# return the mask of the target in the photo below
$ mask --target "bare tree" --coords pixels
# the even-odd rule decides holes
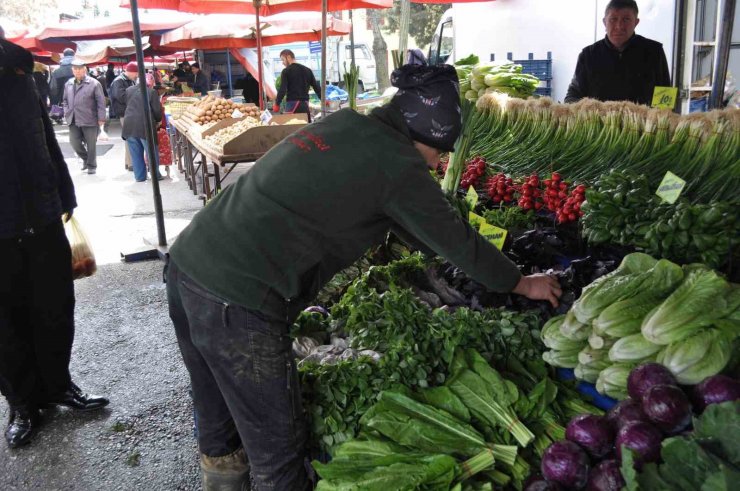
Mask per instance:
[[[0,0],[0,17],[4,17],[28,26],[37,27],[46,20],[43,16],[39,15],[39,12],[45,12],[51,10],[57,11],[57,0],[35,0],[31,1],[25,0]]]
[[[404,58],[404,60],[408,44],[410,12],[410,0],[400,0],[400,8],[399,31],[399,44],[398,49]]]
[[[373,53],[376,63],[376,74],[379,86],[381,92],[390,86],[390,81],[388,67],[388,55],[387,44],[382,35],[380,27],[381,17],[381,13],[376,9],[367,9],[366,13],[372,27],[373,33]]]

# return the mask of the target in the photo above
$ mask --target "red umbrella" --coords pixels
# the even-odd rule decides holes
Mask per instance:
[[[198,13],[257,14],[256,3],[261,3],[259,14],[266,16],[284,12],[307,11],[321,11],[321,0],[263,0],[259,2],[252,0],[138,0],[139,9],[158,9],[177,10],[183,12]],[[393,0],[328,0],[327,11],[338,11],[365,8],[391,8]],[[130,0],[121,0],[120,6],[128,8],[130,4]]]
[[[257,48],[256,31],[256,23],[253,16],[241,15],[224,15],[216,14],[201,17],[190,23],[164,34],[159,41],[162,48],[197,49]],[[267,46],[304,41],[320,41],[322,21],[320,12],[289,12],[262,18],[261,33],[262,45]],[[338,19],[328,18],[327,36],[340,36],[350,33],[350,23]]]
[[[283,12],[306,11],[321,11],[325,18],[327,11],[349,10],[363,8],[391,8],[394,0],[250,0],[137,0],[138,8],[165,9],[178,10],[184,12],[201,13],[256,14],[256,38],[259,72],[258,82],[262,92],[262,50],[260,16],[276,14]],[[130,7],[130,0],[121,0],[121,7]],[[322,28],[322,41],[326,38]],[[260,94],[260,106],[262,107],[263,100]],[[322,62],[322,72],[326,63]],[[322,83],[322,93],[326,85]],[[322,54],[322,60],[326,58]]]
[[[132,20],[100,18],[91,20],[88,19],[68,22],[63,22],[44,28],[37,32],[32,33],[23,38],[29,42],[33,40],[68,41],[95,40],[121,38],[130,38],[133,34]],[[144,15],[141,24],[142,35],[156,34],[178,28],[188,23],[191,19],[186,16],[180,16],[179,20],[166,19],[161,16]]]

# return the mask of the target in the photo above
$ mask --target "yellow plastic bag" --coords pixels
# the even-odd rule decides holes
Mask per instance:
[[[65,231],[71,246],[73,279],[78,279],[93,275],[96,271],[96,260],[89,241],[81,226],[76,218],[73,215],[65,224]]]

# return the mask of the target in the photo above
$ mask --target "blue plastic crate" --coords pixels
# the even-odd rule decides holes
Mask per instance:
[[[692,99],[689,104],[689,113],[702,112],[707,112],[708,106],[708,97],[707,96],[697,99]]]
[[[540,96],[544,96],[549,97],[552,95],[552,88],[550,87],[537,87],[535,91],[536,94]]]
[[[535,76],[543,81],[552,80],[552,59],[538,60],[530,59],[528,60],[514,60],[515,63],[522,65],[522,71],[523,73]]]
[[[608,411],[618,403],[618,400],[599,394],[593,384],[581,381],[577,384],[576,388],[580,393],[590,398],[593,405],[603,410]],[[558,377],[562,380],[575,380],[574,370],[570,369],[558,368],[557,371]]]

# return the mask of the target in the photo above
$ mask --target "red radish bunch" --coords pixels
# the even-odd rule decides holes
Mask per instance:
[[[584,216],[581,210],[581,205],[585,200],[585,195],[586,187],[583,185],[579,185],[570,194],[556,213],[556,218],[559,223],[567,223],[576,221],[580,216]]]
[[[505,175],[503,172],[487,179],[486,186],[488,195],[494,204],[504,203],[508,203],[514,200],[514,195],[516,190],[513,184],[513,180]]]
[[[528,177],[522,186],[521,185],[520,196],[518,203],[519,207],[526,211],[533,210],[540,210],[544,204],[539,199],[542,194],[541,190],[539,189],[540,181],[536,173]]]
[[[561,205],[567,197],[568,183],[562,181],[561,175],[555,171],[549,179],[544,179],[545,189],[544,203],[549,211],[557,212]]]
[[[485,175],[486,169],[486,162],[482,157],[478,156],[468,161],[466,168],[461,178],[460,185],[462,189],[467,189],[471,186],[477,186],[480,178]]]

